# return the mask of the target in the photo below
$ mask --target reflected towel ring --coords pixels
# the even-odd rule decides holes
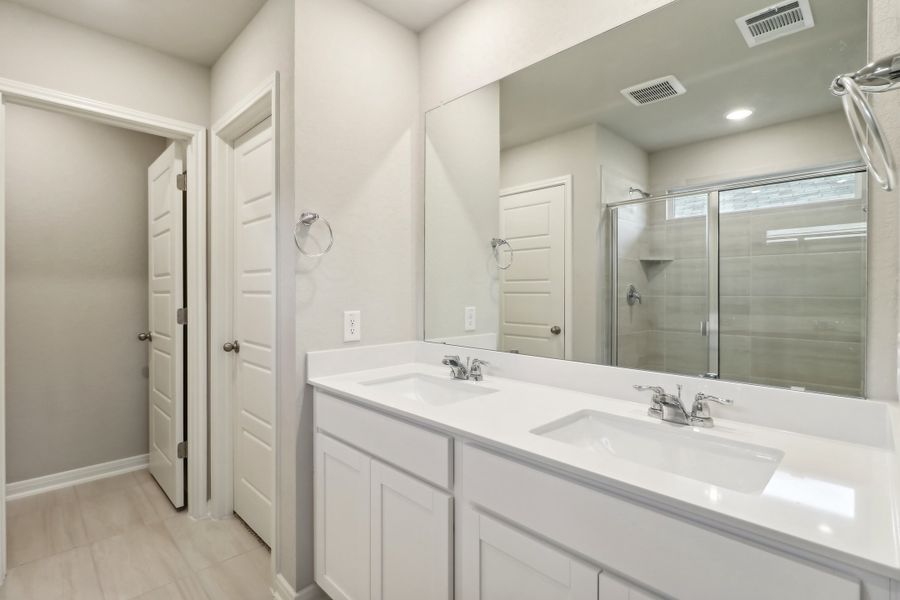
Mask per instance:
[[[507,270],[512,266],[514,258],[514,252],[512,247],[508,241],[502,238],[492,238],[491,245],[495,260],[497,263],[497,267],[502,270]],[[509,261],[505,266],[500,263],[499,256],[499,248],[504,245],[508,247]]]
[[[323,256],[329,252],[334,244],[334,235],[333,230],[329,222],[317,213],[310,211],[304,211],[295,225],[294,230],[294,241],[300,253],[307,257],[314,258]],[[329,237],[329,242],[321,252],[315,253],[306,252],[303,248],[301,237],[304,241],[308,236],[312,226],[320,220],[327,228]]]

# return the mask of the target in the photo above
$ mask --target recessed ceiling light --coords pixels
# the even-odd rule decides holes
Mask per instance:
[[[739,108],[741,109],[736,109],[729,112],[725,115],[726,119],[730,120],[735,121],[743,120],[751,116],[754,112],[750,109],[744,108]]]

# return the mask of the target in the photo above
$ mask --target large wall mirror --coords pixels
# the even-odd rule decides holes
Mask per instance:
[[[828,90],[835,75],[856,70],[867,60],[867,0],[793,0],[771,7],[771,0],[679,0],[429,112],[426,118],[425,339],[454,345],[856,396],[865,396],[867,313],[867,179],[838,100]]]

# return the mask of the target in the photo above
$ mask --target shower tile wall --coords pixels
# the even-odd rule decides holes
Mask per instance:
[[[863,200],[853,200],[791,207],[722,214],[720,252],[721,373],[723,378],[780,386],[798,386],[813,390],[851,395],[863,395],[866,309],[866,231],[854,233],[852,225],[866,223]],[[803,228],[829,228],[820,235],[803,235]]]
[[[648,243],[646,233],[649,223],[649,205],[630,205],[617,209],[618,249],[617,301],[618,305],[617,340],[617,364],[623,367],[654,370],[662,370],[662,339],[658,337],[652,318],[655,299],[648,294],[648,277],[642,266],[641,257],[647,255]],[[629,306],[626,299],[628,284],[633,284],[643,295],[642,303]]]
[[[652,309],[651,319],[655,337],[663,343],[657,364],[664,371],[698,376],[709,371],[709,339],[701,333],[701,325],[708,317],[708,263],[706,243],[706,215],[677,219],[667,219],[667,201],[654,202],[649,209],[649,225],[645,233],[648,249],[647,256],[642,263],[648,278],[648,292],[652,299],[648,307]]]
[[[618,290],[618,323],[619,329],[618,366],[698,375],[708,370],[708,339],[700,334],[700,323],[707,318],[707,268],[704,217],[667,222],[665,200],[648,204],[620,208],[618,224],[619,255]],[[628,305],[626,298],[628,284],[633,284],[643,297],[640,304]]]
[[[865,222],[864,201],[854,200],[724,213],[720,219],[720,372],[722,378],[786,387],[797,386],[813,390],[861,396],[864,367],[866,291],[865,273],[866,235],[847,235],[848,227]],[[708,310],[707,293],[706,216],[667,218],[666,200],[644,205],[619,208],[618,335],[618,365],[627,367],[695,375],[708,371],[708,339],[699,332]],[[791,229],[825,227],[833,230],[817,236],[792,236]],[[642,303],[628,306],[625,291],[631,282],[642,295]]]

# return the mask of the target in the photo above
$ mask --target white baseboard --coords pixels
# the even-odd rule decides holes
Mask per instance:
[[[328,600],[327,596],[317,585],[313,584],[297,592],[293,588],[287,581],[282,574],[276,574],[274,583],[273,590],[275,600]]]
[[[142,469],[148,467],[148,454],[141,455],[80,468],[12,483],[6,484],[6,500],[12,500],[54,490]]]

